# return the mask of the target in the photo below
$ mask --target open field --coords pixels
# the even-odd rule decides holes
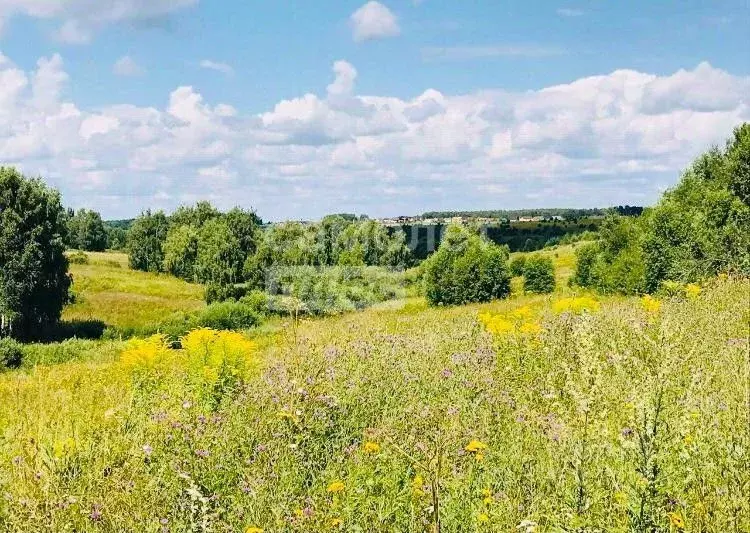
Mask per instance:
[[[257,531],[424,531],[432,531],[439,519],[442,531],[747,531],[750,527],[750,411],[748,400],[748,281],[714,280],[696,298],[667,300],[650,306],[635,298],[599,299],[599,305],[568,299],[570,290],[547,297],[515,296],[506,301],[452,308],[427,308],[421,297],[387,303],[365,311],[324,319],[282,322],[256,332],[249,364],[225,375],[210,359],[195,368],[189,353],[115,343],[86,341],[85,357],[72,362],[0,374],[0,531]],[[171,305],[200,305],[197,289],[167,277],[144,275],[94,261],[74,267],[94,317],[125,325],[129,316],[157,317],[147,306],[100,307],[145,290],[158,301],[162,312]],[[570,248],[546,251],[566,262]],[[179,290],[169,299],[169,286]]]
[[[66,307],[62,318],[67,321],[84,320],[99,320],[109,327],[126,331],[160,323],[167,316],[176,311],[191,311],[204,306],[203,289],[200,285],[191,284],[168,275],[141,272],[128,269],[127,254],[111,252],[102,253],[88,252],[89,264],[71,264],[70,269],[73,279],[73,289],[76,299],[75,303]]]

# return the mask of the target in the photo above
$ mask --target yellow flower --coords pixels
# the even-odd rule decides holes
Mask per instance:
[[[580,297],[563,298],[553,303],[552,308],[555,313],[560,314],[564,313],[579,314],[586,312],[592,313],[598,311],[600,307],[599,302],[593,298],[588,296],[584,296]]]
[[[414,497],[420,497],[425,495],[423,488],[424,486],[424,480],[421,475],[417,474],[412,481],[411,485],[412,491]]]
[[[689,283],[685,288],[685,292],[688,298],[697,298],[702,291],[701,287],[698,285],[693,283]]]
[[[477,440],[472,440],[465,446],[465,451],[472,453],[479,453],[487,448],[487,445]]]
[[[679,530],[685,529],[685,523],[683,519],[679,513],[674,512],[670,512],[668,515],[670,522],[670,524]]]
[[[532,309],[528,306],[523,306],[518,308],[510,313],[511,317],[518,320],[528,320],[532,318],[533,314]]]
[[[683,441],[686,446],[690,446],[694,441],[694,439],[692,435],[688,434],[683,438]]]
[[[343,520],[341,518],[335,517],[330,520],[330,526],[334,528],[339,527],[343,524]]]
[[[475,454],[475,458],[476,462],[482,462],[484,459],[484,454],[480,452]]]
[[[328,493],[337,493],[341,492],[345,489],[345,485],[343,481],[339,480],[337,480],[328,485],[327,490]]]
[[[628,497],[626,493],[622,491],[618,491],[614,493],[614,501],[620,505],[624,505],[628,502]]]
[[[524,322],[519,329],[521,334],[533,336],[541,333],[542,329],[540,325],[534,322]]]
[[[642,306],[647,313],[652,314],[656,314],[660,311],[662,303],[658,300],[649,295],[646,295],[641,298],[641,302]]]
[[[494,500],[493,495],[491,489],[487,488],[482,490],[483,502],[486,505],[490,505],[492,504]]]
[[[245,531],[245,533],[264,533],[264,530],[261,528],[253,526],[249,526]]]
[[[53,453],[55,458],[59,459],[67,456],[73,453],[76,449],[76,443],[74,439],[70,437],[64,439],[55,441],[53,445]]]
[[[376,454],[380,452],[381,448],[381,447],[378,443],[374,442],[366,442],[363,447],[364,452],[370,454]]]
[[[478,522],[481,524],[485,524],[489,522],[489,516],[485,513],[480,513],[478,516]]]

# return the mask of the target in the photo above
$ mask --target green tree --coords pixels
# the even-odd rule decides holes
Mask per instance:
[[[163,244],[166,239],[169,226],[167,218],[162,211],[153,213],[149,210],[140,215],[133,223],[128,232],[128,239],[127,246],[131,268],[149,272],[158,272],[163,270],[164,263]]]
[[[509,264],[509,269],[512,276],[518,277],[523,275],[527,257],[525,254],[518,254],[512,258]]]
[[[103,221],[100,214],[97,212],[85,209],[80,209],[68,218],[67,226],[68,230],[68,242],[70,247],[80,250],[89,251],[104,251],[107,246],[107,232]]]
[[[198,281],[207,285],[207,294],[215,294],[211,299],[222,299],[221,294],[231,294],[225,290],[231,288],[242,281],[242,269],[245,258],[240,248],[240,243],[238,239],[233,233],[225,220],[217,218],[207,221],[200,230],[198,236],[198,248],[195,266],[195,274]]]
[[[179,206],[169,218],[170,224],[176,226],[187,225],[191,225],[197,228],[201,227],[208,221],[220,217],[221,213],[208,201],[199,201],[193,206]]]
[[[189,281],[194,281],[195,277],[195,267],[198,251],[198,230],[193,226],[189,225],[171,226],[165,241],[162,246],[164,261],[164,270],[173,275]]]
[[[527,257],[523,270],[524,282],[524,291],[529,293],[544,294],[553,292],[555,288],[555,275],[553,262],[551,258],[536,254]]]
[[[61,204],[59,193],[49,188],[39,179],[28,179],[12,168],[0,167],[0,336],[12,336],[24,338],[59,320],[64,305],[68,302],[71,279],[68,273],[68,263],[64,253],[64,244],[66,237],[66,214]]]
[[[507,266],[508,253],[507,249],[496,245],[458,226],[449,226],[438,250],[428,259],[423,264],[425,292],[428,302],[432,305],[444,304],[455,305],[473,302],[483,302],[506,297],[510,294],[510,276]]]

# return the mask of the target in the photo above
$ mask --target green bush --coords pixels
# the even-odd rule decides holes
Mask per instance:
[[[473,302],[483,302],[506,297],[510,294],[510,277],[507,266],[508,253],[506,248],[500,247],[459,226],[449,226],[438,250],[424,264],[425,295],[430,305],[458,305]]]
[[[208,306],[199,313],[195,318],[194,324],[198,327],[202,327],[220,330],[234,330],[247,329],[259,325],[263,319],[259,312],[248,305],[241,302],[232,301],[216,302]]]
[[[21,365],[23,358],[23,354],[22,345],[18,342],[9,338],[0,338],[0,372],[5,370],[17,368]]]
[[[525,262],[523,273],[524,279],[524,291],[530,293],[542,294],[554,292],[555,287],[555,275],[553,262],[551,258],[538,255],[531,255]]]
[[[518,254],[510,260],[509,267],[511,275],[515,277],[522,276],[524,275],[524,269],[526,262],[527,257],[523,254]]]
[[[75,251],[68,254],[68,260],[70,264],[89,264],[89,259],[88,255],[84,252],[80,251]]]

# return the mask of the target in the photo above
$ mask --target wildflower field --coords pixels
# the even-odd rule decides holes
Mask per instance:
[[[158,336],[128,341],[87,341],[85,355],[71,362],[38,365],[0,374],[0,531],[17,532],[381,532],[626,532],[750,532],[749,281],[719,278],[657,298],[596,297],[566,289],[547,296],[519,296],[483,305],[430,308],[418,297],[339,316],[306,320],[284,319],[247,334],[198,329],[177,342]]]

